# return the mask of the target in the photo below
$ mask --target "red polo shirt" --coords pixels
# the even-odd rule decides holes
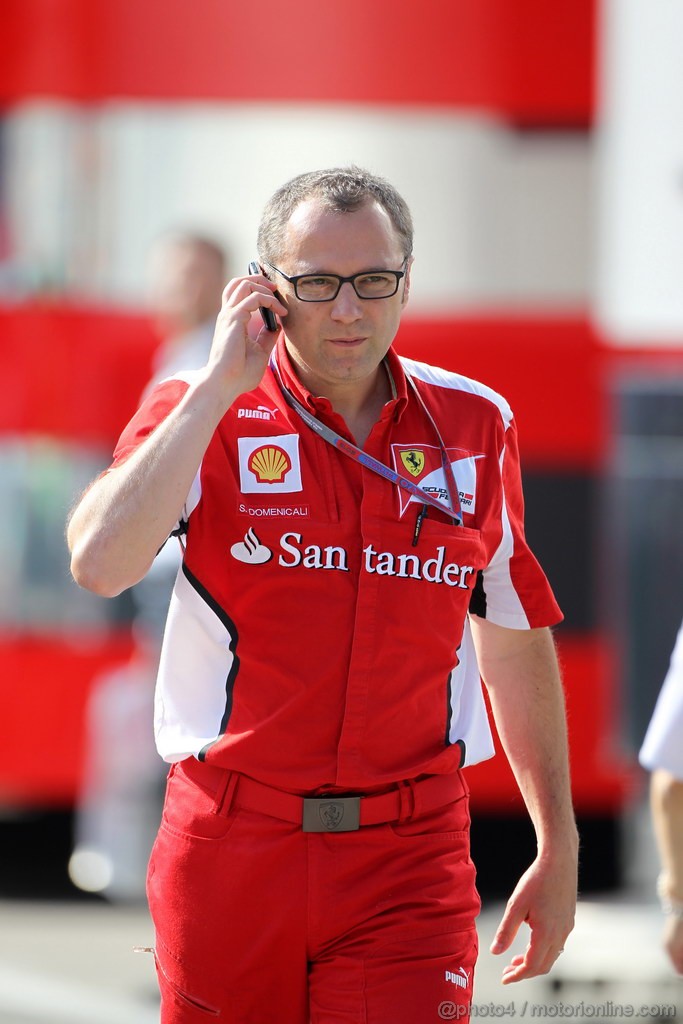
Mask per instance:
[[[287,404],[271,367],[257,389],[241,396],[222,419],[208,447],[184,509],[184,559],[171,601],[156,694],[155,729],[159,751],[169,762],[193,755],[295,793],[328,788],[360,791],[422,774],[452,772],[464,750],[466,764],[491,756],[493,750],[467,617],[469,610],[511,629],[552,625],[562,618],[547,582],[523,537],[523,507],[514,423],[507,402],[489,388],[453,373],[400,358],[390,349],[386,362],[394,393],[366,441],[364,451],[448,501],[435,428],[406,382],[407,369],[439,428],[457,483],[465,521],[461,527],[431,508],[414,545],[415,523],[421,504],[396,485],[366,469],[325,441]],[[113,465],[125,460],[175,406],[194,379],[191,373],[159,384],[121,435]],[[312,396],[295,377],[281,336],[275,353],[284,382],[306,407],[343,437],[354,440],[327,399]]]

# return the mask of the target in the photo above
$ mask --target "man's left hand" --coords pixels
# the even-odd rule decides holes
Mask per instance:
[[[491,953],[500,954],[509,949],[522,923],[527,923],[531,930],[529,944],[523,954],[515,956],[503,971],[502,984],[508,984],[547,973],[563,950],[565,942],[574,925],[577,885],[577,858],[571,851],[574,847],[571,837],[567,837],[567,849],[555,857],[538,857],[521,878],[509,900],[491,948]]]

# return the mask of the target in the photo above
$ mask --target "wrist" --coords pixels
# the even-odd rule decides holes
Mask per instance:
[[[208,371],[197,378],[188,391],[186,399],[194,405],[200,405],[203,409],[217,424],[222,418],[242,392],[236,387],[228,387]]]
[[[555,826],[540,833],[537,832],[537,851],[540,859],[565,858],[569,857],[577,860],[580,846],[580,839],[576,825],[573,819],[562,826]]]
[[[679,898],[677,894],[673,893],[669,885],[667,873],[661,872],[657,881],[657,891],[662,911],[666,916],[670,916],[683,921],[683,899]]]

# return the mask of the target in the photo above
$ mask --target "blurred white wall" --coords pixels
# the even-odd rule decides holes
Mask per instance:
[[[93,300],[137,305],[144,297],[145,259],[154,236],[170,226],[190,226],[208,231],[229,246],[237,271],[253,257],[257,224],[264,203],[275,188],[292,175],[314,168],[356,162],[389,178],[409,200],[417,227],[412,311],[434,313],[481,307],[584,308],[591,288],[592,149],[588,133],[517,132],[482,115],[446,110],[315,104],[114,103],[91,108],[36,101],[11,110],[6,127],[7,179],[14,251],[28,288],[43,285]]]
[[[598,134],[599,170],[599,270],[596,292],[596,315],[604,330],[616,343],[669,342],[680,345],[683,335],[683,3],[679,0],[602,0],[600,129]]]

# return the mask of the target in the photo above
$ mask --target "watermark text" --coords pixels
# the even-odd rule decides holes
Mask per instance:
[[[677,1008],[672,1004],[639,1004],[619,1003],[609,1000],[599,1003],[592,1003],[581,1000],[575,1003],[560,1002],[543,1004],[526,1001],[520,1002],[496,1003],[460,1004],[446,999],[438,1005],[438,1019],[454,1021],[472,1019],[496,1019],[512,1018],[527,1019],[594,1020],[598,1021],[631,1019],[638,1020],[676,1020]]]

